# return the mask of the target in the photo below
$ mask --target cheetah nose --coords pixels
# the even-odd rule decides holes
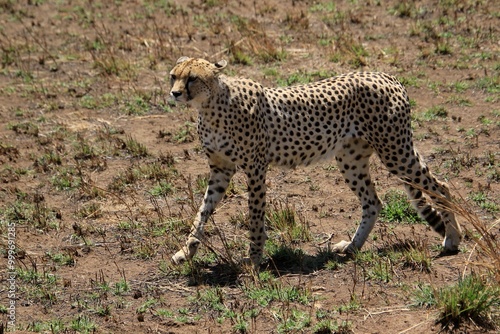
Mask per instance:
[[[172,91],[171,94],[174,98],[177,98],[181,96],[182,94],[182,92],[180,91]]]

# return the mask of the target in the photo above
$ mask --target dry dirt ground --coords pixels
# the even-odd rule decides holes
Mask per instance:
[[[474,242],[477,233],[468,221],[460,221],[470,233],[457,255],[439,256],[440,238],[423,223],[396,222],[381,218],[362,252],[354,258],[337,257],[328,252],[328,241],[336,242],[353,234],[360,217],[360,203],[345,185],[333,162],[288,171],[272,168],[268,174],[269,220],[287,213],[293,217],[283,226],[275,223],[260,276],[256,279],[237,263],[246,253],[246,189],[244,175],[238,174],[208,229],[212,244],[202,248],[194,262],[176,268],[168,259],[183,243],[206,186],[208,168],[196,134],[196,111],[168,103],[168,72],[181,55],[230,61],[226,74],[249,77],[271,86],[305,83],[348,71],[373,70],[394,74],[406,85],[412,100],[416,145],[438,178],[448,181],[460,207],[472,212],[494,237],[499,235],[500,183],[499,27],[500,9],[497,1],[442,0],[398,1],[371,0],[325,1],[134,0],[130,1],[38,0],[0,0],[0,229],[2,237],[0,308],[4,329],[13,329],[8,326],[10,301],[15,300],[15,324],[17,331],[59,333],[215,333],[341,332],[346,333],[434,333],[443,329],[461,332],[494,332],[499,309],[490,311],[490,326],[466,320],[460,323],[437,323],[440,307],[418,302],[417,291],[434,290],[453,285],[473,271],[487,278],[492,273],[477,263],[493,264]],[[374,157],[371,168],[380,196],[388,201],[400,184]],[[15,240],[15,298],[9,298],[8,242]],[[9,224],[15,225],[15,239],[7,233]]]

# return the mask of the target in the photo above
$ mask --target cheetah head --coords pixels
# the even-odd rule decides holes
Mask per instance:
[[[211,94],[216,83],[217,76],[222,69],[226,67],[227,63],[224,59],[216,63],[211,63],[205,60],[186,57],[182,57],[178,59],[176,64],[170,73],[171,87],[170,95],[175,101],[188,104],[194,107],[199,107],[211,98]]]

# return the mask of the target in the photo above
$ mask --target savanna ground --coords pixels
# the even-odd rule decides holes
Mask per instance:
[[[239,332],[244,333],[310,332],[369,333],[496,332],[499,324],[499,289],[500,131],[499,44],[500,9],[497,1],[440,0],[404,1],[362,0],[340,1],[249,1],[203,0],[184,1],[0,0],[0,229],[2,237],[0,308],[3,330],[8,330],[10,301],[16,300],[16,331],[66,333],[187,333]],[[409,210],[399,182],[374,157],[371,172],[386,207],[363,251],[348,258],[329,253],[328,244],[352,236],[360,217],[360,203],[345,185],[333,161],[291,171],[272,168],[268,174],[268,214],[269,236],[265,260],[258,278],[237,263],[246,252],[246,187],[244,175],[238,173],[208,228],[211,243],[203,247],[193,262],[177,267],[170,264],[170,257],[183,244],[207,183],[208,167],[196,135],[196,111],[169,103],[168,73],[178,57],[183,55],[230,61],[226,74],[249,77],[275,87],[303,83],[354,70],[378,70],[396,75],[407,87],[411,98],[416,145],[435,174],[450,183],[456,202],[453,208],[469,217],[460,219],[467,235],[457,255],[440,256],[440,238]],[[15,299],[9,297],[8,224],[15,225]]]

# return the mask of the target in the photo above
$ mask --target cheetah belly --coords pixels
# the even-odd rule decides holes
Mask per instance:
[[[290,114],[285,113],[268,124],[269,148],[268,155],[268,159],[272,164],[292,168],[299,165],[308,165],[323,160],[328,160],[333,158],[337,150],[339,139],[344,137],[349,136],[349,129],[345,128],[335,131],[333,123],[334,122],[316,119],[310,115],[306,111],[302,113]]]
[[[271,152],[270,162],[274,165],[292,168],[301,165],[309,165],[324,160],[331,160],[335,156],[336,146],[329,138],[310,140],[303,138],[289,138],[285,141],[281,141],[271,135]]]

